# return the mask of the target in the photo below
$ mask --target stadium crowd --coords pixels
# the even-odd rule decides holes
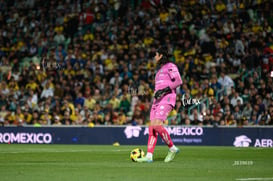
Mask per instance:
[[[171,0],[53,0],[46,1],[40,0],[0,0],[0,70],[1,74],[0,95],[0,124],[5,125],[86,125],[90,126],[99,125],[122,125],[126,124],[139,125],[149,124],[149,115],[150,103],[153,96],[154,76],[156,69],[153,59],[156,49],[161,45],[167,46],[172,54],[172,59],[178,66],[183,79],[183,84],[178,90],[177,103],[174,109],[170,114],[166,124],[179,125],[211,125],[215,126],[264,125],[273,125],[273,97],[272,93],[273,85],[272,79],[273,49],[272,39],[273,13],[271,0],[191,0],[187,1]],[[194,109],[188,109],[195,105]]]

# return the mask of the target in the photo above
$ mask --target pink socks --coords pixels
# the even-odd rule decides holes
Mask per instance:
[[[152,153],[154,152],[154,149],[156,145],[157,141],[158,133],[160,136],[163,140],[168,146],[170,149],[173,145],[173,143],[171,139],[169,134],[165,128],[161,125],[162,126],[149,126],[149,130],[148,147],[147,152]]]
[[[154,151],[154,149],[156,145],[158,137],[158,133],[153,129],[153,126],[149,126],[149,132],[148,145],[147,152],[149,153],[153,153]]]

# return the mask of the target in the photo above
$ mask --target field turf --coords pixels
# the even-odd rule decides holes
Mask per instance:
[[[136,163],[131,161],[129,157],[130,151],[138,146],[112,146],[78,145],[34,145],[12,144],[0,144],[0,181],[98,181],[180,181],[184,180],[188,181],[203,180],[213,181],[228,180],[273,180],[273,148],[245,148],[223,147],[198,147],[180,146],[181,151],[174,161],[169,163],[164,163],[164,159],[167,153],[167,146],[157,146],[155,151],[153,163]],[[139,146],[141,148],[146,152],[146,146]]]

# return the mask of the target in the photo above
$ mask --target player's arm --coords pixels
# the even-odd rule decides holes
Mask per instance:
[[[174,65],[169,68],[168,69],[168,73],[172,82],[169,86],[171,89],[175,89],[183,83],[178,69],[177,66]]]
[[[154,97],[156,98],[154,99],[159,99],[163,96],[172,92],[171,88],[169,86],[163,89],[161,89],[157,91],[156,92]]]

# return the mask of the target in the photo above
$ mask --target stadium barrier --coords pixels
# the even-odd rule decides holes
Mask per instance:
[[[255,72],[257,72],[259,76],[259,80],[261,78],[261,74],[262,70],[261,66],[257,66],[259,67],[255,68],[255,70],[254,69],[246,72],[242,77],[242,81],[245,82],[245,81],[248,77],[252,77],[254,73]]]
[[[106,145],[113,144],[118,142],[121,145],[146,145],[148,137],[148,127],[142,126],[129,126],[97,126],[92,128],[86,127],[68,127],[64,126],[60,127],[0,127],[0,143],[3,144],[79,144],[89,144]],[[250,146],[257,147],[272,147],[273,133],[273,127],[245,127],[241,128],[229,127],[208,127],[186,126],[168,126],[167,129],[176,145],[191,145],[214,146],[227,146],[246,147]],[[157,144],[165,144],[160,138]]]
[[[188,115],[189,117],[192,113],[192,110],[196,108],[197,108],[198,113],[201,114],[202,114],[204,110],[208,109],[210,101],[209,98],[205,97],[207,98],[205,98],[198,103],[199,104],[194,104],[188,108]]]
[[[223,98],[226,94],[227,96],[227,88],[225,87],[217,91],[215,97],[218,102],[220,102]]]

